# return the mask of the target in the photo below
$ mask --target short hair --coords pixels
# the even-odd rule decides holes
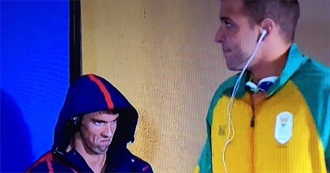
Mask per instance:
[[[268,18],[272,19],[275,23],[279,25],[282,33],[286,41],[293,42],[295,33],[295,31],[300,14],[300,9],[298,0],[243,0],[243,7],[242,12],[251,18],[249,22],[251,26],[262,22],[263,19]]]
[[[117,114],[118,112],[118,110],[116,109],[112,109],[108,110],[104,110],[88,113],[81,116],[87,115],[91,115],[106,114]]]

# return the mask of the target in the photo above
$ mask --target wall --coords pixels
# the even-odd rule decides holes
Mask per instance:
[[[117,0],[100,0],[96,1],[82,0],[82,19],[83,73],[97,73],[109,80],[122,91],[137,109],[140,114],[135,143],[129,146],[133,152],[151,163],[156,172],[191,172],[197,161],[205,140],[206,133],[205,126],[205,118],[211,97],[221,82],[234,73],[227,71],[220,48],[213,40],[219,22],[218,18],[219,4],[218,0],[179,0],[165,1],[143,0],[136,1],[130,0],[121,1]],[[326,8],[330,6],[330,1],[319,0],[315,1],[305,0],[301,2],[302,13],[297,32],[296,41],[305,52],[329,66],[330,44],[328,39],[330,34],[330,23],[329,19],[330,13]]]
[[[66,91],[69,84],[69,1],[0,1],[1,22],[0,37],[1,52],[0,67],[0,84],[1,89],[0,98],[0,125],[1,139],[0,152],[1,156],[0,161],[0,172],[24,172],[33,162],[47,151],[51,149],[53,141],[53,133],[58,114],[63,103]]]

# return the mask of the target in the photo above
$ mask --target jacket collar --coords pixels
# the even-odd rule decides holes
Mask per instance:
[[[74,149],[72,149],[72,150],[66,153],[54,152],[54,154],[58,157],[60,157],[60,159],[64,160],[65,163],[73,169],[79,172],[93,172],[91,168],[88,165],[82,156]]]
[[[268,97],[274,94],[275,93],[287,83],[296,71],[298,71],[301,66],[305,64],[305,63],[309,58],[307,57],[301,52],[296,44],[292,44],[292,45],[290,48],[288,57],[287,62],[284,69],[281,74],[279,78],[275,83],[269,90],[267,93],[267,95]]]

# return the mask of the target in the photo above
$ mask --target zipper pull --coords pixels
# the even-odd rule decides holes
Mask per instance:
[[[250,128],[251,126],[253,128],[255,125],[255,116],[254,114],[251,118],[250,124]]]

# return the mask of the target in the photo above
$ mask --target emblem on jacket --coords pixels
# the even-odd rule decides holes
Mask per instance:
[[[277,115],[276,119],[275,128],[275,138],[278,143],[282,144],[282,145],[287,143],[292,137],[293,133],[293,115],[289,112],[281,112],[281,113]]]
[[[227,135],[226,134],[226,125],[219,125],[219,130],[218,134],[221,136]]]

